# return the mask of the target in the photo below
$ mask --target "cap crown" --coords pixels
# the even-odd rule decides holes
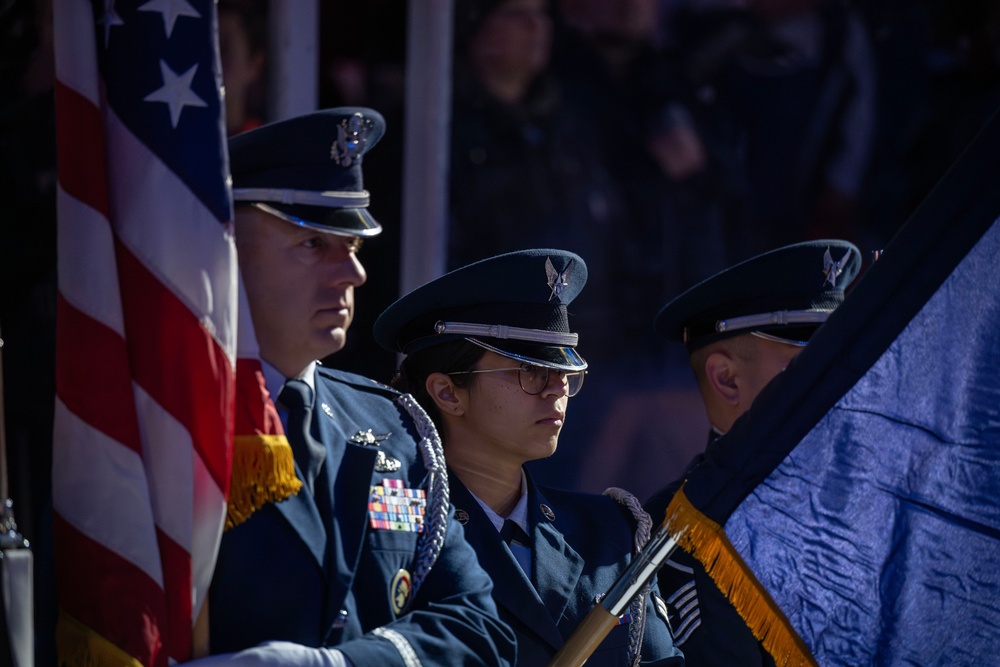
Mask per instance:
[[[235,201],[256,203],[278,216],[294,223],[344,235],[372,236],[381,232],[381,227],[368,212],[369,194],[363,188],[362,168],[363,157],[379,140],[385,132],[384,119],[377,111],[361,107],[342,107],[327,109],[266,125],[229,138],[229,151]]]
[[[654,323],[657,332],[666,339],[683,341],[692,349],[736,334],[757,331],[788,339],[805,340],[844,299],[845,291],[859,272],[861,265],[860,250],[850,242],[839,240],[816,240],[790,245],[770,251],[744,261],[701,282],[667,303],[656,316]]]
[[[579,293],[587,280],[587,268],[583,259],[574,253],[556,249],[530,249],[496,256],[459,268],[420,287],[398,300],[383,312],[374,325],[374,337],[384,348],[409,354],[429,346],[460,339],[474,339],[497,352],[515,358],[567,370],[587,367],[575,352],[576,335],[570,331],[567,306]]]

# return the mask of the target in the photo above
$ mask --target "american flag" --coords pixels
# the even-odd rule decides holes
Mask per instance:
[[[57,641],[60,663],[165,665],[192,656],[193,627],[206,598],[225,519],[233,436],[238,288],[214,4],[211,0],[60,0],[54,4],[57,76],[59,298],[57,308],[57,389],[53,476],[54,540],[60,615]]]

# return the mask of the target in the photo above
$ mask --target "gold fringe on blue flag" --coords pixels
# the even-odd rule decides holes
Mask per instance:
[[[727,537],[722,527],[695,508],[687,498],[682,487],[674,496],[666,511],[670,527],[687,526],[678,537],[678,544],[698,560],[712,579],[729,600],[755,636],[773,657],[777,667],[817,667],[817,663],[806,646],[777,605],[745,564]]]

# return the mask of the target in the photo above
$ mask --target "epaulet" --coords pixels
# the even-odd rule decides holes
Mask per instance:
[[[385,394],[394,398],[400,395],[400,392],[390,386],[359,374],[332,368],[317,366],[316,371],[318,374],[329,380],[361,389]]]

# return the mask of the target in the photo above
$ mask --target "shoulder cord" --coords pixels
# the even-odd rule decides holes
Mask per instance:
[[[421,438],[418,445],[424,465],[428,472],[428,501],[423,534],[418,543],[410,600],[414,600],[422,582],[433,566],[444,544],[447,527],[449,504],[449,488],[443,449],[441,439],[432,421],[425,411],[410,394],[403,394],[396,399],[414,421],[417,431]]]
[[[610,497],[630,510],[637,523],[637,527],[634,538],[634,551],[637,555],[650,539],[652,521],[648,513],[643,510],[641,504],[635,496],[621,488],[611,487],[604,491],[604,495]],[[633,618],[629,631],[629,663],[635,667],[640,664],[642,643],[645,629],[646,613],[646,604],[652,585],[652,580],[641,591],[630,606]]]

